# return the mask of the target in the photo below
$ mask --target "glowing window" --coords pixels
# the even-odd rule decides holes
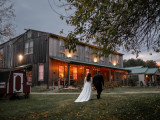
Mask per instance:
[[[77,80],[77,67],[73,67],[73,79],[76,80]]]
[[[59,66],[59,78],[64,78],[64,66]]]
[[[88,75],[89,71],[89,69],[86,69],[86,77]]]
[[[26,74],[27,78],[27,82],[30,83],[32,83],[32,71],[27,71]]]
[[[44,65],[39,65],[39,81],[44,81]]]

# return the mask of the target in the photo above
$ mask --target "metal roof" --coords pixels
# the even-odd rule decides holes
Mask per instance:
[[[136,73],[144,73],[145,74],[148,69],[149,68],[135,68],[137,69],[133,69],[132,68],[131,73],[135,74]]]
[[[24,68],[27,68],[32,66],[32,64],[27,64],[25,65],[19,66],[14,69]]]
[[[155,74],[157,72],[158,68],[148,68],[148,71],[147,69],[146,74]]]
[[[134,74],[156,74],[156,73],[158,69],[159,68],[151,68],[145,67],[143,68],[142,66],[139,66],[135,67],[127,67],[123,69],[127,69],[132,71],[129,73]]]
[[[125,67],[124,69],[130,70],[138,68],[143,68],[143,66],[136,66],[134,67]]]
[[[82,64],[95,66],[107,68],[116,69],[114,70],[119,70],[128,71],[128,72],[131,70],[127,70],[123,68],[114,67],[112,66],[102,65],[97,63],[91,62],[81,61],[68,58],[63,58],[54,56],[50,56],[50,58],[51,58],[62,61],[67,62],[73,64]]]

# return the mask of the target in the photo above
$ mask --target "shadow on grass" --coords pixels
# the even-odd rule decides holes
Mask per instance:
[[[23,120],[21,119],[30,120],[28,119],[37,120],[42,120],[40,119],[47,120],[81,120],[97,120],[95,119],[102,120],[159,120],[160,116],[160,101],[159,103],[160,98],[160,94],[138,94],[130,95],[126,94],[114,95],[103,95],[105,94],[101,95],[101,99],[97,100],[96,95],[93,95],[92,100],[88,101],[89,102],[75,103],[74,100],[79,96],[77,95],[31,95],[30,99],[25,99],[9,101],[0,101],[0,112],[1,114],[0,119],[6,120],[10,119],[11,120]]]

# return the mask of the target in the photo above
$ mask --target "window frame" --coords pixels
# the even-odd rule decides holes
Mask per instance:
[[[40,63],[42,64],[39,64],[38,69],[38,81],[44,81],[44,64]],[[43,66],[43,78],[41,80],[40,77],[40,66]]]
[[[100,60],[101,64],[104,64],[104,60],[105,58],[104,57],[100,57]]]
[[[86,78],[87,76],[90,71],[89,67],[88,69],[87,67],[85,70]]]
[[[24,55],[33,54],[34,41],[32,39],[27,41],[26,40],[24,47]],[[28,42],[28,47],[26,47],[26,45]],[[32,42],[32,47],[31,45]]]
[[[32,32],[30,31],[27,32],[27,37],[28,39],[32,37]]]
[[[61,65],[59,65],[58,68],[58,77],[60,78],[64,78],[65,70],[65,66]],[[63,71],[60,71],[60,67],[62,70]],[[63,75],[64,76],[61,76],[61,72]]]
[[[4,52],[3,48],[0,48],[0,54],[1,53],[0,60],[3,60]],[[2,51],[2,54],[1,52]],[[1,59],[1,57],[2,57],[2,58]]]
[[[64,59],[65,55],[65,49],[64,42],[65,41],[61,40],[59,42],[59,49],[60,57],[63,57]]]
[[[77,67],[73,67],[73,80],[77,80],[78,78],[78,68]],[[75,73],[74,68],[76,68],[76,72]],[[74,79],[75,78],[77,79]]]
[[[116,57],[116,61],[118,65],[119,63],[120,58],[118,54]]]
[[[90,49],[87,45],[87,47],[85,47],[85,61],[89,62],[90,60],[90,55],[91,57],[90,53]]]
[[[59,51],[63,53],[65,52],[65,48],[64,41],[62,40],[60,40],[59,47]]]

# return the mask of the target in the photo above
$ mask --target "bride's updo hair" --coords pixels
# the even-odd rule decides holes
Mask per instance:
[[[90,81],[91,75],[91,73],[88,73],[87,77],[87,81]]]

